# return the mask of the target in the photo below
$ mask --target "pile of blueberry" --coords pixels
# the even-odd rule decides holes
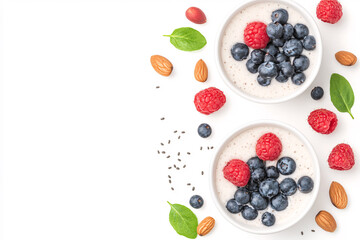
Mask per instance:
[[[274,211],[282,211],[288,207],[288,197],[296,193],[297,190],[303,193],[308,193],[312,191],[314,185],[313,180],[307,176],[300,177],[297,182],[293,179],[288,177],[283,179],[280,183],[277,180],[280,174],[286,176],[291,175],[296,169],[296,163],[291,157],[283,157],[278,160],[276,166],[265,166],[265,162],[257,157],[253,157],[247,161],[251,174],[251,176],[247,186],[238,188],[234,195],[234,198],[229,200],[226,205],[226,207],[229,212],[234,214],[241,213],[244,219],[249,220],[253,220],[257,218],[259,210],[263,210],[267,209],[269,204]],[[272,226],[275,222],[275,215],[268,211],[262,214],[261,221],[266,226]]]
[[[254,49],[250,55],[250,59],[246,62],[246,66],[249,72],[254,74],[258,72],[257,81],[262,86],[268,86],[273,78],[282,83],[287,82],[290,77],[292,81],[295,85],[300,85],[307,79],[303,72],[309,67],[310,63],[309,58],[304,55],[302,55],[303,49],[310,51],[316,49],[316,41],[313,35],[309,35],[309,28],[305,24],[298,23],[293,26],[287,22],[289,17],[288,12],[284,9],[279,9],[274,11],[273,11],[271,16],[272,22],[267,25],[266,32],[270,39],[271,39],[265,49]],[[249,49],[247,45],[243,43],[236,43],[231,49],[231,53],[234,59],[238,61],[246,59],[249,54]]]

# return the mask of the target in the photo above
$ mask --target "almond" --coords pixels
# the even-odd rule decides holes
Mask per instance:
[[[336,60],[341,64],[347,66],[351,66],[355,64],[357,60],[357,58],[353,53],[345,51],[340,51],[335,54],[335,56]]]
[[[215,224],[215,219],[209,216],[210,217],[207,217],[200,222],[197,228],[197,232],[199,236],[204,236],[208,234],[213,228]]]
[[[337,226],[336,222],[332,215],[329,212],[325,211],[321,211],[316,215],[315,220],[319,227],[320,227],[324,230],[329,232],[333,232],[336,230]]]
[[[154,55],[152,56],[151,57],[151,63],[155,71],[164,76],[169,76],[171,73],[173,69],[173,66],[171,62],[166,58],[162,56],[158,55]]]
[[[207,80],[208,76],[208,69],[206,64],[205,63],[201,58],[197,63],[195,67],[194,74],[196,80],[200,82],[205,82]]]
[[[347,195],[344,188],[340,183],[333,181],[331,184],[329,191],[329,194],[332,204],[336,207],[340,209],[342,209],[346,208],[348,201]]]
[[[200,9],[196,7],[192,7],[188,8],[185,14],[187,19],[192,22],[198,24],[202,24],[206,22],[206,17],[203,11]]]

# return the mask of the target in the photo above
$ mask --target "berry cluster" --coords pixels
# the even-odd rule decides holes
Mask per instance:
[[[276,166],[266,166],[266,162],[257,156],[249,159],[246,163],[238,159],[232,160],[223,168],[224,177],[237,186],[238,186],[233,198],[226,203],[226,207],[229,212],[234,214],[241,213],[242,217],[247,220],[253,220],[257,218],[259,210],[266,210],[269,206],[276,211],[284,211],[288,206],[288,197],[294,195],[298,190],[303,193],[308,193],[312,191],[314,184],[313,180],[308,176],[303,176],[296,181],[288,176],[295,172],[296,168],[296,161],[290,157],[284,156],[277,160]],[[271,226],[275,224],[276,219],[274,214],[269,211],[262,213],[261,220],[265,226]],[[280,182],[277,180],[280,175],[287,176]],[[269,133],[264,135],[269,135]]]
[[[290,77],[292,82],[297,85],[301,85],[306,79],[304,72],[309,67],[310,63],[309,58],[302,54],[304,49],[310,51],[316,49],[316,40],[313,35],[309,35],[309,30],[306,25],[299,23],[295,24],[294,26],[287,22],[289,17],[287,10],[283,9],[277,9],[271,13],[272,22],[267,25],[260,22],[253,22],[248,24],[244,31],[244,39],[245,43],[235,43],[231,49],[231,53],[234,59],[238,61],[244,60],[250,55],[250,59],[246,61],[246,66],[249,72],[254,74],[258,72],[257,81],[262,86],[266,86],[270,85],[273,78],[282,83],[287,82]],[[255,49],[250,52],[249,47]]]

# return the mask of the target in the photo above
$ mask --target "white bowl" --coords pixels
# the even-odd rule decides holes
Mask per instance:
[[[319,189],[320,183],[320,170],[317,156],[311,144],[299,131],[292,127],[284,123],[276,121],[268,120],[258,121],[249,123],[241,127],[226,138],[218,149],[214,158],[211,163],[210,172],[210,190],[211,194],[216,206],[226,220],[233,224],[235,226],[245,231],[257,234],[268,234],[277,232],[282,231],[292,226],[302,219],[306,215],[313,205],[317,197]],[[235,220],[232,214],[228,212],[225,206],[221,202],[219,197],[217,193],[216,182],[216,169],[218,164],[218,160],[223,150],[232,139],[237,136],[241,133],[247,130],[262,126],[272,126],[284,129],[292,133],[302,141],[311,155],[313,161],[314,171],[314,187],[312,191],[312,195],[309,202],[300,214],[295,217],[293,217],[283,225],[273,225],[272,227],[268,227],[264,226],[259,228]]]
[[[224,22],[221,26],[220,30],[217,37],[215,46],[216,50],[216,57],[217,67],[223,80],[224,80],[228,87],[229,87],[235,92],[239,95],[245,98],[254,102],[261,103],[279,103],[283,102],[288,101],[296,97],[305,91],[312,83],[315,79],[317,75],[320,68],[322,57],[322,42],[320,32],[317,25],[315,21],[305,8],[299,5],[293,1],[289,0],[250,0],[243,3],[233,12],[229,16]],[[316,48],[318,52],[318,61],[309,63],[314,65],[311,73],[307,73],[306,80],[297,90],[290,94],[286,96],[278,98],[270,99],[261,98],[247,94],[233,84],[226,74],[223,67],[224,67],[221,60],[221,46],[223,34],[226,27],[231,19],[241,11],[247,7],[262,2],[275,2],[284,4],[289,6],[293,8],[299,12],[306,20],[309,24],[311,30],[311,34],[316,38]]]

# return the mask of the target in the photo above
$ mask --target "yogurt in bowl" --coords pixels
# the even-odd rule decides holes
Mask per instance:
[[[320,172],[317,157],[311,145],[308,141],[302,134],[292,127],[283,123],[274,121],[259,121],[243,126],[228,137],[219,149],[211,165],[211,191],[216,204],[219,210],[227,220],[239,228],[253,233],[264,234],[278,232],[290,227],[301,219],[311,208],[317,196],[320,183]],[[240,189],[245,189],[251,196],[249,201],[243,204],[238,203],[241,209],[239,212],[233,213],[227,209],[227,205],[228,201],[234,199],[235,193],[239,188],[224,177],[223,169],[233,159],[240,159],[246,163],[251,158],[256,157],[256,146],[258,138],[267,133],[273,133],[280,139],[282,146],[281,154],[276,160],[270,161],[264,161],[265,166],[261,167],[265,169],[271,166],[278,168],[278,162],[285,157],[290,157],[295,161],[296,167],[294,171],[287,175],[280,172],[279,176],[275,179],[280,185],[287,178],[292,178],[298,185],[301,178],[305,176],[311,178],[313,182],[313,188],[309,191],[305,191],[298,186],[295,192],[287,196],[287,206],[283,209],[277,209],[272,204],[272,198],[267,198],[268,202],[265,209],[257,210],[257,216],[254,220],[245,219],[242,212],[245,206],[255,209],[252,199],[252,192],[263,193],[258,189],[248,190],[253,177],[252,175],[247,185]],[[264,225],[262,218],[265,212],[270,213],[275,216],[275,223],[271,226]],[[282,194],[286,195],[280,187],[279,192],[276,196]],[[258,184],[270,178],[266,175]]]
[[[229,17],[225,22],[222,27],[218,37],[216,46],[217,64],[223,79],[230,88],[240,95],[250,100],[261,103],[277,103],[286,101],[296,97],[307,89],[315,79],[320,67],[322,56],[322,45],[320,33],[314,20],[304,8],[291,1],[281,0],[252,0],[242,5],[234,12]],[[232,47],[237,43],[244,43],[244,30],[249,23],[256,22],[261,22],[267,25],[272,22],[271,14],[278,9],[283,9],[287,11],[288,15],[287,23],[294,27],[297,23],[304,24],[308,29],[308,35],[313,36],[316,42],[316,49],[308,50],[304,49],[298,56],[303,55],[308,58],[310,63],[307,69],[303,71],[306,80],[298,85],[291,81],[295,73],[291,75],[288,79],[281,82],[272,77],[271,83],[265,86],[258,83],[257,78],[259,73],[250,73],[246,65],[251,57],[252,48],[249,48],[249,54],[247,58],[239,61],[234,58],[231,52]],[[289,56],[288,60],[294,67],[294,56]],[[304,38],[292,36],[292,39],[296,39],[303,43]],[[284,48],[281,44],[278,47],[279,52],[283,52]],[[280,69],[279,62],[274,61]],[[274,39],[270,39],[270,45]],[[290,39],[282,40],[286,42]],[[285,24],[280,25],[285,26]]]

